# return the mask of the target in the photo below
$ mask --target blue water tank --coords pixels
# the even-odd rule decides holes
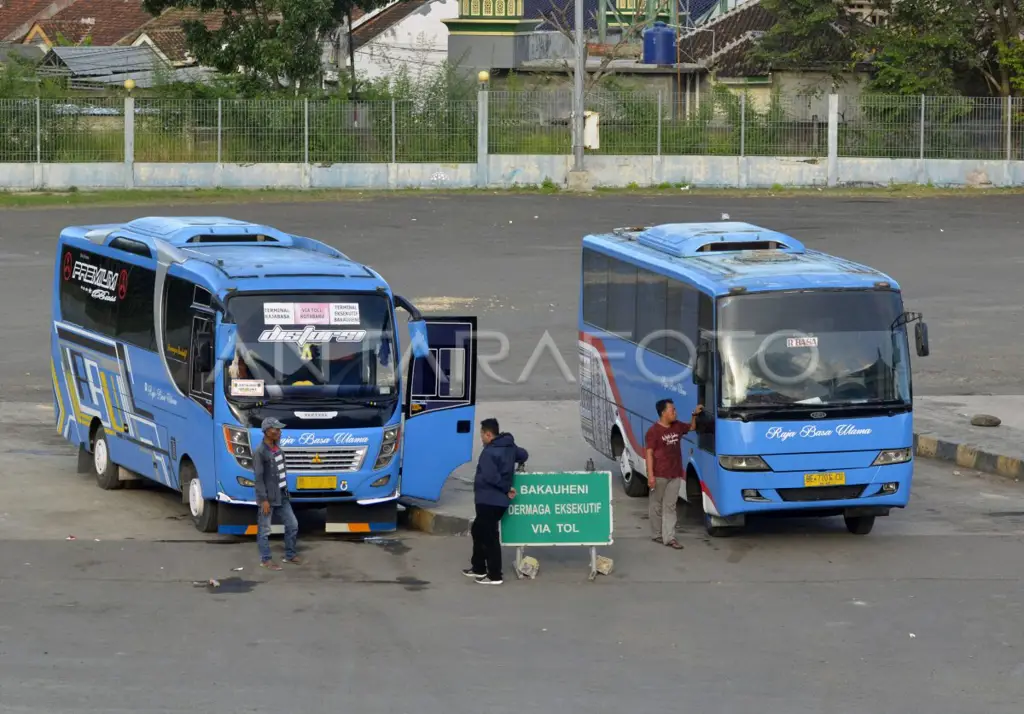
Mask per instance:
[[[672,65],[676,63],[676,33],[674,29],[659,21],[643,32],[643,64]]]

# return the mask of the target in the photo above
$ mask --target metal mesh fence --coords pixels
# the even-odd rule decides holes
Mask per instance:
[[[11,162],[36,162],[38,157],[37,136],[37,113],[40,109],[39,100],[33,99],[0,99],[0,161]]]
[[[87,97],[75,97],[57,100],[32,98],[0,100],[0,162],[33,161],[59,163],[82,162],[122,162],[124,158],[124,100],[117,98]]]
[[[1006,159],[1008,150],[1013,153],[1014,111],[1005,98],[873,96],[863,95],[857,97],[839,97],[839,156],[932,159]]]
[[[429,162],[458,163],[468,163],[477,161],[478,119],[478,101],[474,100],[452,100],[436,102],[418,101],[396,101],[395,115],[396,153],[398,162],[418,163]]]
[[[293,100],[232,100],[222,101],[222,135],[221,140],[223,161],[235,163],[297,163],[305,161],[306,153],[305,118],[305,102]]]
[[[572,152],[571,120],[572,110],[572,93],[568,90],[537,92],[488,92],[488,140],[489,154],[521,154],[564,155]]]
[[[346,99],[188,100],[135,98],[134,159],[140,162],[313,163],[419,162],[466,163],[477,161],[478,100],[417,99],[352,102]],[[828,143],[828,95],[780,95],[758,90],[743,95],[721,87],[705,93],[589,90],[584,108],[599,118],[599,148],[586,150],[591,154],[617,155],[826,156]],[[997,98],[881,96],[865,94],[838,98],[838,156],[867,158],[1024,160],[1024,100]],[[124,98],[76,96],[63,99],[0,99],[0,162],[119,162],[124,160]],[[488,149],[490,153],[567,155],[572,152],[572,92],[568,89],[528,92],[488,92]]]
[[[137,99],[135,103],[135,131],[134,142],[135,160],[139,162],[173,162],[192,163],[217,162],[219,157],[220,119],[220,108],[217,101]]]

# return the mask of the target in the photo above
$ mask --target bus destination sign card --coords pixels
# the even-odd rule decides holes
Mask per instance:
[[[501,523],[501,543],[506,546],[594,546],[611,544],[613,523],[611,503],[612,472],[517,473],[514,478],[515,497]]]

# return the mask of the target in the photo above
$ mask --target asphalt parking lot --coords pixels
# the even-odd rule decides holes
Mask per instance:
[[[76,471],[72,450],[54,433],[46,363],[50,285],[56,234],[67,224],[121,221],[145,214],[217,214],[260,221],[327,241],[380,270],[396,289],[434,311],[479,314],[482,328],[507,335],[510,355],[494,367],[506,383],[483,379],[481,412],[509,404],[548,426],[547,443],[529,444],[540,467],[564,459],[577,469],[590,455],[567,408],[554,410],[542,400],[573,400],[577,390],[553,356],[543,355],[532,374],[519,378],[546,330],[574,375],[579,238],[584,232],[631,224],[719,219],[722,214],[790,232],[808,245],[873,264],[902,282],[910,309],[923,311],[931,328],[932,356],[914,364],[916,394],[1016,393],[1022,322],[1017,199],[697,199],[682,197],[405,196],[327,204],[210,206],[0,212],[0,289],[7,337],[0,344],[0,454],[6,466],[0,494],[0,710],[14,712],[317,712],[353,708],[374,712],[459,713],[697,709],[715,714],[898,711],[910,714],[1018,713],[1024,692],[1023,494],[1019,484],[918,461],[911,507],[879,521],[869,537],[849,536],[840,520],[761,521],[740,537],[711,541],[691,517],[681,523],[682,553],[649,542],[644,503],[616,494],[616,543],[602,552],[615,560],[613,574],[588,584],[585,553],[571,549],[544,550],[538,580],[481,589],[458,574],[468,558],[468,540],[401,532],[380,542],[310,536],[304,540],[308,565],[276,575],[257,570],[254,543],[197,534],[175,497],[154,488],[104,492]],[[212,578],[222,582],[218,590],[194,585]]]
[[[381,271],[396,291],[421,301],[426,310],[479,314],[481,329],[498,335],[483,340],[480,353],[497,357],[507,344],[507,357],[492,361],[496,378],[482,378],[482,399],[575,399],[577,385],[565,379],[560,362],[544,352],[527,375],[523,373],[547,330],[572,374],[576,370],[579,241],[584,234],[621,226],[668,222],[719,220],[723,215],[791,233],[810,247],[868,263],[889,273],[903,286],[907,308],[923,312],[929,324],[933,355],[915,364],[916,394],[1020,393],[1018,336],[1024,333],[1024,283],[1018,279],[1024,260],[1020,250],[1021,216],[1018,197],[913,199],[839,198],[752,199],[621,196],[452,196],[386,197],[337,203],[269,204],[86,209],[8,210],[0,213],[0,298],[5,306],[4,358],[0,367],[0,396],[10,400],[50,389],[38,356],[46,352],[50,278],[56,237],[65,225],[125,221],[143,215],[221,215],[262,222],[325,241]]]

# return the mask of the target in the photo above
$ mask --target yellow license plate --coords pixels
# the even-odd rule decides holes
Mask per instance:
[[[324,490],[335,490],[337,487],[337,477],[333,476],[299,476],[297,479],[297,489]]]
[[[821,473],[805,474],[804,481],[805,487],[815,487],[828,486],[845,485],[845,472],[829,472],[827,473]]]

